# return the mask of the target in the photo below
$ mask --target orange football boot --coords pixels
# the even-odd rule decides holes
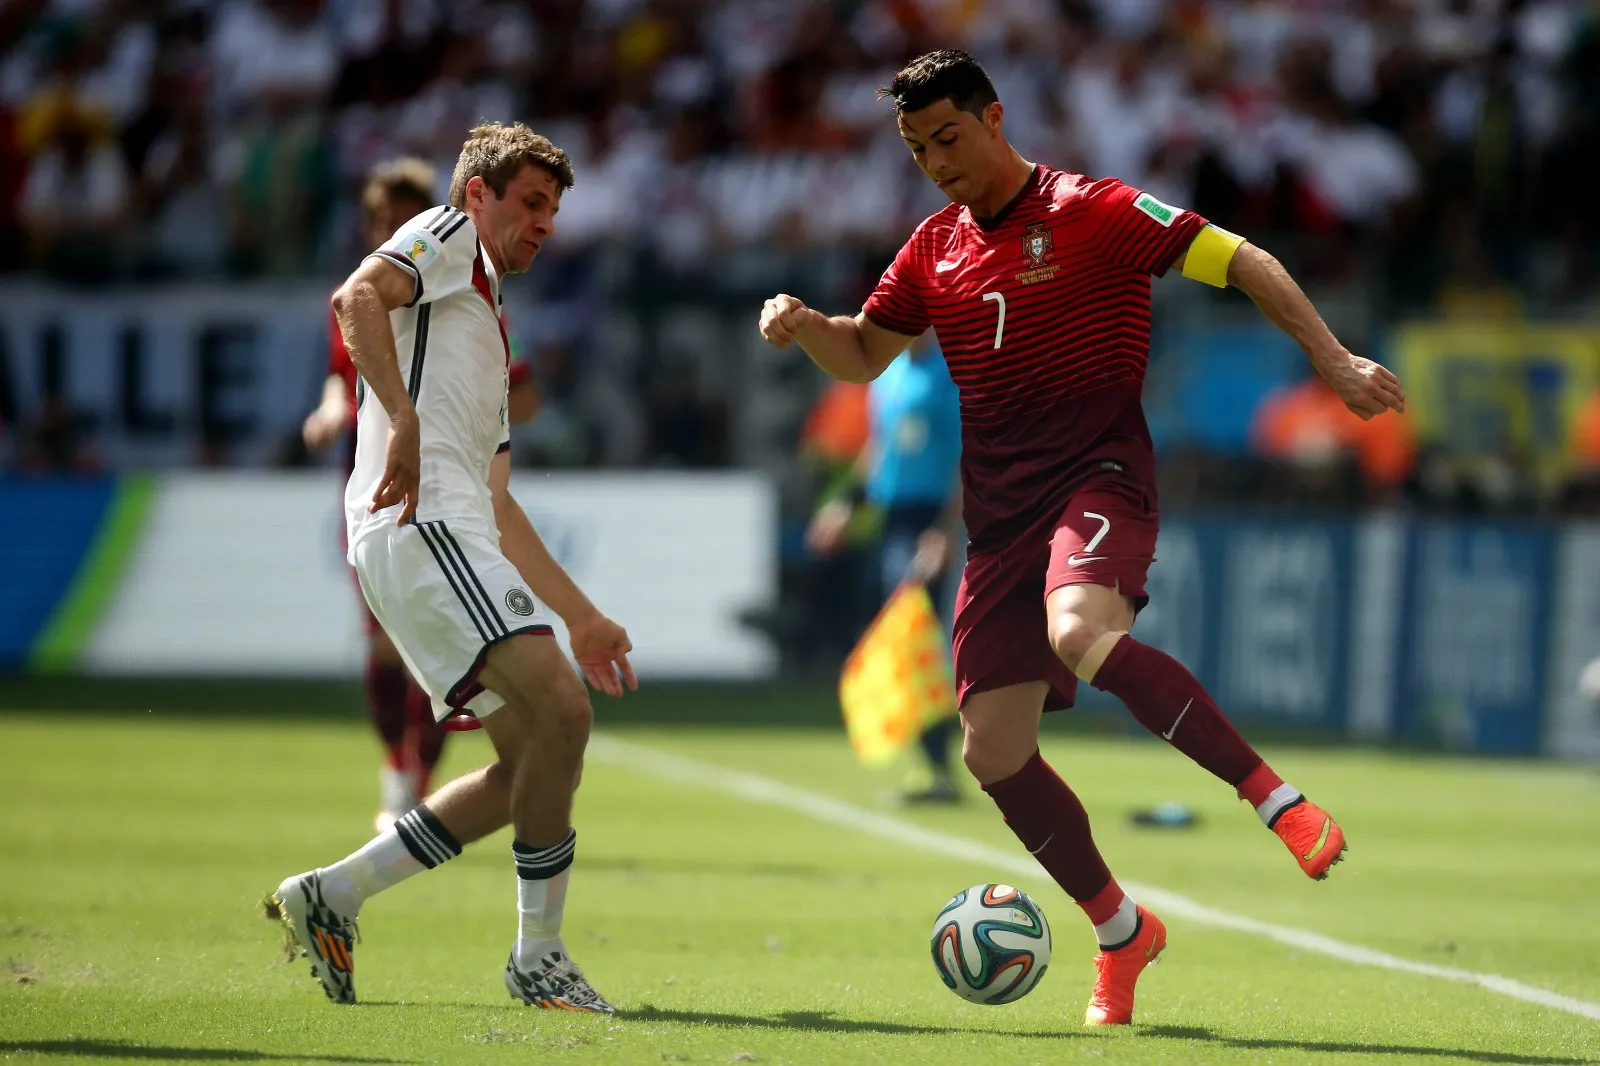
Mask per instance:
[[[1113,951],[1101,950],[1095,958],[1097,977],[1085,1016],[1085,1024],[1090,1026],[1130,1024],[1133,1016],[1135,984],[1145,967],[1157,961],[1167,942],[1167,932],[1161,920],[1140,904],[1137,908],[1140,928],[1131,942]]]
[[[1343,858],[1347,849],[1344,833],[1328,813],[1312,802],[1303,799],[1281,813],[1272,826],[1273,830],[1289,849],[1307,876],[1317,880],[1326,879],[1329,869]]]

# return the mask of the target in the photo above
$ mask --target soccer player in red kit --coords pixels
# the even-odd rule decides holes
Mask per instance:
[[[898,73],[888,90],[901,134],[919,166],[953,201],[912,233],[858,316],[829,318],[788,294],[766,301],[759,327],[767,340],[781,347],[797,342],[823,370],[847,381],[871,381],[931,324],[960,392],[963,440],[962,475],[969,556],[957,602],[953,641],[966,764],[1022,843],[1090,918],[1100,947],[1087,1024],[1130,1023],[1137,977],[1167,943],[1162,921],[1119,889],[1096,847],[1084,806],[1037,750],[1041,710],[1071,706],[1079,679],[1121,698],[1139,722],[1236,790],[1289,848],[1306,875],[1321,879],[1344,852],[1344,835],[1329,815],[1276,775],[1233,727],[1197,680],[1176,659],[1128,635],[1141,606],[1157,535],[1154,453],[1140,403],[1150,330],[1150,278],[1172,268],[1218,287],[1233,283],[1296,341],[1350,409],[1365,418],[1405,406],[1399,381],[1385,369],[1342,348],[1294,282],[1272,256],[1198,217],[1109,178],[1096,180],[1024,161],[1002,133],[1003,108],[982,66],[964,52],[948,50],[923,55]]]
[[[397,651],[362,599],[361,603],[368,643],[364,682],[370,718],[385,749],[385,762],[380,769],[379,808],[374,822],[380,834],[427,795],[433,772],[441,758],[448,730],[435,719],[428,696],[410,676]],[[421,159],[403,158],[379,164],[369,175],[361,196],[365,246],[378,248],[406,221],[438,203],[434,170]],[[344,438],[344,473],[347,481],[354,463],[358,376],[330,307],[328,368],[320,403],[303,421],[302,436],[309,449],[322,450]],[[508,418],[514,423],[526,421],[538,405],[537,389],[527,364],[518,361],[511,366]]]

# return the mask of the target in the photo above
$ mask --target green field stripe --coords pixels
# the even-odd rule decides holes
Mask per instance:
[[[155,494],[154,480],[147,475],[134,475],[123,479],[86,557],[69,588],[32,647],[29,658],[30,670],[45,673],[69,672],[78,666],[83,648],[117,590],[129,558],[137,545]]]

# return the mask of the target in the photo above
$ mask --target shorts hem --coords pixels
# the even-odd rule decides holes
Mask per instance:
[[[1008,687],[1039,682],[1046,684],[1047,690],[1043,699],[1043,711],[1047,712],[1072,708],[1075,704],[1075,693],[1070,695],[1062,691],[1050,678],[1041,676],[1018,680],[998,680],[988,679],[972,683],[965,687],[958,687],[957,704],[958,712],[965,706],[969,697]]]
[[[554,636],[552,625],[540,623],[520,627],[496,636],[482,645],[469,668],[448,691],[444,701],[453,713],[465,711],[467,703],[486,690],[477,678],[484,667],[487,655],[493,647],[516,635],[527,634],[541,636]]]
[[[1047,603],[1050,596],[1059,589],[1074,585],[1094,585],[1113,589],[1133,600],[1136,614],[1148,605],[1150,598],[1144,585],[1139,583],[1123,581],[1116,574],[1097,574],[1086,573],[1064,575],[1057,579],[1047,579],[1045,583],[1044,599]]]

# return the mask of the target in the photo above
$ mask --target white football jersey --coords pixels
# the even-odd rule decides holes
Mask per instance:
[[[433,208],[406,222],[390,241],[374,252],[413,276],[413,302],[390,313],[400,370],[420,419],[421,467],[416,522],[455,521],[494,538],[495,526],[487,476],[496,453],[510,446],[507,413],[509,348],[501,326],[499,280],[468,216],[451,206]],[[395,522],[401,504],[371,514],[367,511],[384,473],[390,419],[376,396],[358,380],[355,465],[344,496],[350,549],[372,528]]]

